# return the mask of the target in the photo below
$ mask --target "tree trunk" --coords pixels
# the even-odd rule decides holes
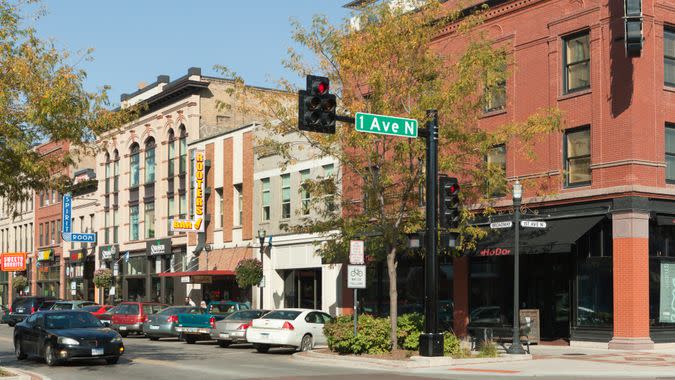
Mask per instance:
[[[392,345],[392,349],[398,349],[397,340],[397,274],[396,251],[396,247],[389,250],[387,257],[387,265],[389,281],[390,324],[391,330],[390,338]]]

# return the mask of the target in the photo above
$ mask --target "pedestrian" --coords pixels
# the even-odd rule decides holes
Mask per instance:
[[[202,300],[200,304],[200,306],[202,309],[206,309],[207,308],[207,304],[206,301]]]
[[[195,303],[190,297],[186,297],[185,300],[185,305],[188,306],[193,306],[193,307],[197,305]]]

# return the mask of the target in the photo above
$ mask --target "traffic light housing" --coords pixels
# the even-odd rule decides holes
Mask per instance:
[[[328,78],[319,76],[307,75],[307,81],[306,90],[299,90],[298,109],[298,121],[300,130],[322,133],[334,134],[336,125],[336,96],[329,93],[330,87],[330,83]]]
[[[457,178],[444,176],[439,177],[439,223],[441,228],[448,229],[454,229],[459,227],[460,221],[459,198],[460,186]]]
[[[624,0],[624,2],[625,42],[626,56],[631,57],[640,56],[643,44],[642,17],[641,0]]]

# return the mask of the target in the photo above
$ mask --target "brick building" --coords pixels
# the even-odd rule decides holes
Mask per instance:
[[[522,232],[520,294],[521,308],[538,311],[541,340],[566,339],[574,344],[601,343],[612,348],[650,348],[656,343],[675,342],[675,312],[672,308],[672,272],[675,268],[675,189],[675,57],[675,3],[670,0],[642,0],[644,42],[640,57],[625,57],[623,1],[540,0],[488,1],[490,8],[483,28],[496,45],[506,47],[515,63],[500,95],[486,109],[480,126],[489,130],[511,121],[523,119],[540,108],[557,107],[564,111],[565,131],[545,136],[536,146],[537,160],[528,160],[518,154],[516,141],[496,147],[486,159],[504,168],[508,181],[520,180],[525,186],[523,204],[531,212],[525,217],[547,221],[548,229]],[[512,322],[513,230],[492,231],[476,250],[441,265],[441,302],[454,307],[452,318],[455,332],[463,336],[472,322],[506,326]],[[440,30],[433,47],[449,57],[464,45],[450,24]],[[505,213],[491,220],[508,220],[509,196],[497,199],[496,206]],[[398,267],[413,278],[420,262]],[[419,302],[419,297],[404,302]]]

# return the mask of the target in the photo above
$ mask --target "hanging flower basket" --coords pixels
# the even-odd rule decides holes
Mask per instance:
[[[109,288],[112,284],[113,277],[110,269],[105,268],[96,270],[94,274],[93,281],[96,287],[101,288]]]
[[[235,274],[237,283],[240,288],[245,288],[258,285],[261,281],[263,277],[263,269],[262,262],[257,259],[244,259],[246,260],[241,260],[235,269]]]
[[[28,280],[25,276],[21,275],[14,277],[13,280],[12,285],[15,290],[20,291],[24,289],[28,284]]]

